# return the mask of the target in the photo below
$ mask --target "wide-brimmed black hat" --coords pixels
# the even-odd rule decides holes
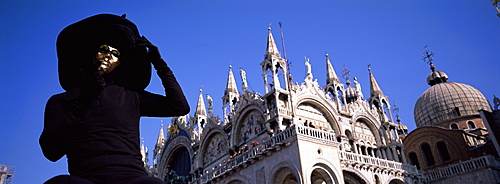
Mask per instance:
[[[58,36],[57,41],[57,49],[59,80],[62,87],[67,91],[73,88],[80,87],[85,77],[97,71],[97,67],[93,63],[93,59],[98,51],[100,45],[108,45],[118,49],[120,53],[119,59],[121,63],[113,72],[113,79],[116,84],[135,90],[143,90],[149,85],[151,77],[151,65],[145,58],[147,48],[136,45],[136,39],[141,38],[136,25],[124,17],[110,14],[98,14],[79,21],[64,28]]]

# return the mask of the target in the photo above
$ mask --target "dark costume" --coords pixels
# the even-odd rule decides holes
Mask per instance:
[[[57,161],[66,154],[68,161],[68,169],[71,176],[58,176],[53,178],[45,183],[163,183],[156,178],[148,177],[141,159],[139,133],[139,120],[141,116],[167,117],[184,115],[189,112],[189,107],[181,89],[169,67],[161,58],[156,47],[139,35],[136,26],[126,19],[115,15],[101,14],[83,20],[67,27],[60,34],[57,42],[58,50],[60,82],[66,92],[52,96],[47,103],[45,111],[44,129],[40,138],[40,145],[45,156],[52,161]],[[123,55],[119,56],[122,62],[114,71],[105,74],[97,70],[92,61],[91,57],[98,45],[104,43],[117,47]],[[166,96],[151,93],[143,90],[149,84],[150,76],[152,62],[165,89]]]

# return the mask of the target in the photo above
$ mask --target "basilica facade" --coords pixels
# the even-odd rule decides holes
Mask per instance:
[[[209,95],[204,96],[201,90],[194,115],[173,118],[165,136],[162,126],[153,154],[153,166],[145,166],[151,174],[169,183],[179,183],[264,184],[282,183],[287,184],[373,183],[378,184],[391,183],[422,183],[423,175],[414,165],[407,164],[402,138],[407,132],[407,128],[399,120],[393,118],[388,98],[379,86],[372,72],[367,72],[370,79],[370,95],[365,98],[357,81],[346,78],[346,83],[341,83],[327,55],[325,60],[327,77],[325,86],[320,86],[313,76],[309,60],[305,62],[307,70],[303,83],[292,83],[287,60],[281,56],[269,28],[266,52],[261,64],[264,89],[263,94],[248,90],[245,71],[239,70],[242,79],[241,88],[237,87],[232,68],[229,67],[227,83],[223,98],[223,118],[214,115],[212,107],[213,99]],[[144,159],[148,151],[143,147]]]

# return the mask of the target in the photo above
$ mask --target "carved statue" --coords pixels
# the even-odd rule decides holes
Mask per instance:
[[[248,89],[248,86],[246,76],[246,72],[241,68],[239,68],[241,79],[242,77],[242,86],[244,90]]]
[[[206,96],[208,104],[208,108],[209,110],[213,108],[213,100],[211,96],[207,94],[206,95]]]
[[[356,92],[359,98],[362,99],[363,99],[363,95],[361,91],[361,87],[359,82],[358,82],[356,77],[353,78],[354,81],[353,81],[355,85],[356,89]]]
[[[312,72],[311,65],[309,62],[309,58],[305,58],[306,72],[306,78],[311,79],[313,78]]]
[[[168,175],[168,180],[169,178],[168,184],[187,184],[188,182],[187,178],[185,176],[181,176],[177,175],[176,171],[175,170],[171,170],[169,174]]]

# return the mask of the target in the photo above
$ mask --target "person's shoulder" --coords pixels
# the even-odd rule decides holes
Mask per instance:
[[[75,99],[79,97],[80,90],[78,88],[74,88],[64,92],[52,95],[49,99],[48,101],[59,101],[63,100],[64,101],[71,100]]]

